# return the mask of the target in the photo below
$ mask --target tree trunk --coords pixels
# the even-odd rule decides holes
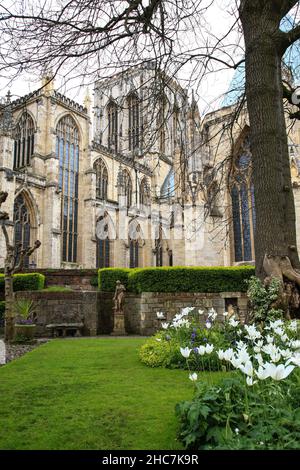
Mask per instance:
[[[14,316],[13,305],[14,301],[13,284],[13,278],[11,274],[5,274],[5,341],[12,341],[14,337]]]
[[[246,52],[245,56],[246,66],[246,87],[247,105],[250,123],[250,131],[256,215],[255,253],[256,263],[256,274],[263,279],[267,273],[264,268],[265,257],[291,261],[291,267],[298,268],[299,264],[296,241],[295,210],[290,170],[290,164],[287,141],[285,117],[284,118],[281,66],[282,54],[278,45],[280,14],[272,10],[272,2],[259,2],[244,2],[244,7],[240,13],[244,34]]]

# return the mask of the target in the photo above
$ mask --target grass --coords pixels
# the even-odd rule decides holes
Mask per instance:
[[[0,449],[88,449],[119,450],[135,449],[172,450],[181,448],[176,439],[177,424],[174,412],[175,404],[179,401],[191,398],[193,394],[193,385],[188,379],[187,371],[148,368],[139,362],[137,351],[144,340],[140,338],[100,338],[98,339],[55,340],[43,345],[17,360],[8,364],[0,369]]]

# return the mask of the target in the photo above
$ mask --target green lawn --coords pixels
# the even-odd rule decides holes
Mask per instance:
[[[174,414],[174,406],[178,401],[191,398],[193,394],[193,385],[187,378],[187,371],[148,368],[139,362],[137,351],[144,340],[139,338],[101,338],[97,339],[55,340],[43,345],[17,360],[0,369],[0,449],[152,449],[180,449],[180,445],[176,440],[177,423]]]

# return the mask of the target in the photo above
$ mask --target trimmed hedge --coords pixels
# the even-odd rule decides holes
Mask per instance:
[[[108,292],[114,292],[115,290],[117,280],[121,280],[122,285],[123,283],[128,290],[128,278],[130,271],[136,271],[131,269],[125,268],[103,268],[98,270],[98,286],[101,291]]]
[[[13,287],[14,291],[36,290],[40,290],[44,288],[45,282],[45,276],[41,274],[37,273],[28,273],[24,274],[15,274],[13,277]],[[4,292],[4,275],[0,273],[0,292]]]
[[[148,292],[195,292],[206,293],[229,292],[247,292],[247,285],[246,281],[255,274],[255,268],[252,266],[240,266],[238,267],[161,267],[128,269],[110,268],[104,268],[99,271],[99,289],[105,291],[114,291],[116,280],[120,280],[126,287],[128,291],[137,293]]]

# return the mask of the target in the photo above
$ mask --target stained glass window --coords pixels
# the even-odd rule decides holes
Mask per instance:
[[[130,254],[130,268],[135,268],[139,266],[139,240],[130,240],[129,244]]]
[[[130,208],[132,204],[132,193],[133,189],[132,182],[130,175],[127,170],[123,170],[123,175],[124,187],[125,195],[127,199],[127,208]]]
[[[135,94],[131,94],[127,99],[128,109],[128,132],[129,146],[129,150],[133,150],[139,147],[140,122],[139,109],[139,99]]]
[[[14,169],[22,168],[30,164],[30,159],[33,153],[34,149],[34,124],[33,120],[30,115],[25,111],[21,116],[16,126],[14,138]]]
[[[117,151],[118,147],[118,110],[117,105],[115,102],[111,101],[108,105],[107,109],[108,125],[108,148]]]
[[[59,168],[59,187],[61,190],[61,219],[62,241],[62,261],[73,262],[77,261],[78,222],[78,182],[79,160],[79,136],[78,129],[74,120],[70,115],[66,115],[59,122],[56,129],[57,137],[56,151],[58,152]]]
[[[234,254],[236,262],[253,260],[254,256],[254,236],[256,224],[256,219],[254,193],[254,189],[252,181],[252,173],[250,148],[248,139],[246,139],[242,147],[241,153],[238,156],[234,164],[234,169],[231,192],[233,225],[234,247]]]
[[[14,207],[14,239],[16,250],[17,259],[21,249],[27,249],[30,245],[30,214],[25,202],[24,198],[22,194],[19,194],[15,200]],[[27,268],[29,267],[29,257],[26,257],[24,261],[24,267]]]
[[[95,171],[96,169],[96,198],[102,200],[107,200],[108,180],[108,172],[106,166],[102,160],[98,159],[95,163],[94,166]]]

